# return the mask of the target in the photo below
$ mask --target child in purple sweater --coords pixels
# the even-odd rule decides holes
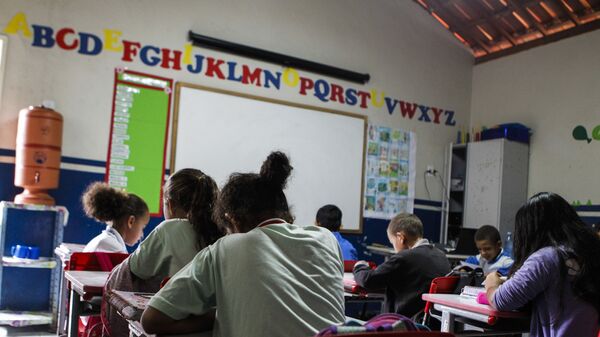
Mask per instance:
[[[550,336],[555,337],[563,336],[592,337],[598,336],[600,320],[600,239],[584,224],[575,211],[562,197],[554,193],[544,192],[531,197],[517,212],[515,223],[515,237],[514,248],[515,262],[509,280],[502,285],[498,273],[489,274],[485,282],[487,298],[493,307],[505,311],[519,309],[531,303],[531,318],[530,333],[532,337]]]

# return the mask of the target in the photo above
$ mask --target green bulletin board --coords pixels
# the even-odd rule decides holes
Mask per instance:
[[[139,196],[147,202],[151,215],[161,216],[162,212],[161,194],[165,168],[165,160],[171,96],[173,80],[126,70],[116,69],[115,77],[109,146],[105,179],[111,186],[124,189]]]

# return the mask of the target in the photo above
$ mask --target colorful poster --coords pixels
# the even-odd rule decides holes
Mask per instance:
[[[109,185],[118,188],[124,189],[141,197],[148,205],[151,215],[162,215],[161,195],[165,168],[165,159],[172,86],[172,80],[125,70],[117,69],[115,73],[115,80],[109,145],[105,178]]]
[[[412,212],[414,203],[415,167],[416,139],[414,133],[392,128],[368,125],[368,137],[365,184],[364,216],[373,218],[388,219],[401,212]]]

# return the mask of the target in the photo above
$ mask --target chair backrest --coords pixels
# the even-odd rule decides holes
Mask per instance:
[[[433,294],[437,293],[446,294],[453,293],[460,279],[460,276],[445,276],[443,277],[438,277],[433,279],[430,286],[429,293]],[[424,311],[425,315],[428,314],[431,307],[431,303],[427,301]]]
[[[123,260],[129,256],[129,254],[121,253],[95,252],[75,252],[70,257],[69,262],[65,265],[65,270],[75,270],[98,271],[111,271],[116,265],[120,264]]]

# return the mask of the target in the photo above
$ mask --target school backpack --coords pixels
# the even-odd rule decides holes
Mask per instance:
[[[460,294],[462,290],[465,286],[470,286],[479,287],[483,286],[483,283],[485,279],[484,273],[482,269],[478,267],[473,269],[469,267],[462,266],[461,270],[457,269],[453,270],[445,276],[459,276],[459,280],[453,292],[455,294]]]
[[[333,325],[320,331],[315,337],[348,334],[356,334],[370,332],[395,331],[410,331],[429,330],[425,327],[417,324],[409,318],[399,314],[391,313],[385,313],[374,317],[362,325],[358,322],[351,319],[340,325]]]

